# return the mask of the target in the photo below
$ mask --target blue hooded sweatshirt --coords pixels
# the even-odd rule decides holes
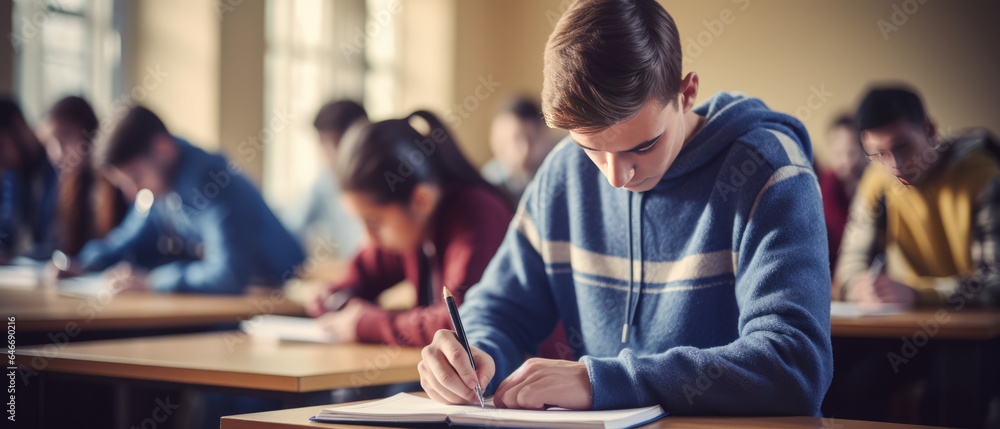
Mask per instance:
[[[267,206],[257,189],[247,180],[232,170],[223,156],[207,153],[183,140],[175,139],[179,149],[178,165],[171,192],[157,199],[148,208],[134,205],[122,223],[104,238],[88,242],[78,256],[85,269],[102,270],[120,261],[127,261],[138,266],[151,269],[150,280],[155,290],[163,292],[184,292],[238,294],[248,285],[277,286],[295,275],[297,266],[306,258],[301,245],[284,227]]]
[[[796,118],[770,110],[759,99],[721,92],[694,110],[708,119],[653,189],[639,193],[613,187],[581,148],[566,139],[550,154],[527,190],[501,246],[477,286],[471,288],[460,311],[471,344],[490,354],[498,367],[486,392],[492,393],[552,331],[560,319],[565,327],[567,352],[587,365],[595,410],[658,405],[675,415],[817,415],[833,371],[830,338],[830,276],[825,228],[817,180],[811,165],[811,147],[806,130]]]

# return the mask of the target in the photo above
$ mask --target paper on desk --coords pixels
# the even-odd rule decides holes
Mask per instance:
[[[240,329],[252,336],[266,339],[325,343],[337,343],[336,335],[321,328],[316,319],[304,317],[296,317],[276,315],[258,315],[240,323]]]
[[[879,304],[860,304],[855,302],[833,301],[831,304],[831,317],[853,318],[865,316],[883,316],[904,313],[907,308],[904,304],[885,303]]]

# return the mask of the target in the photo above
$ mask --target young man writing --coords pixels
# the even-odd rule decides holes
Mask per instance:
[[[141,190],[148,190],[154,200],[139,198],[123,222],[105,238],[89,242],[79,254],[79,270],[103,270],[116,263],[126,262],[130,268],[121,280],[128,287],[143,289],[150,288],[161,292],[216,293],[239,294],[249,285],[276,286],[295,275],[297,266],[305,259],[302,248],[271,212],[254,186],[232,170],[224,157],[208,153],[171,134],[156,115],[143,107],[135,107],[128,112],[105,140],[97,142],[95,162],[109,180],[126,195],[135,196]]]
[[[659,404],[673,414],[763,414],[816,415],[832,376],[829,322],[829,263],[821,203],[806,130],[795,118],[770,110],[758,99],[721,93],[695,109],[699,78],[693,73],[681,77],[682,57],[677,30],[669,14],[653,0],[583,0],[575,2],[561,19],[546,45],[542,110],[549,125],[569,130],[571,136],[554,150],[528,188],[505,239],[480,282],[467,297],[460,311],[477,365],[475,372],[451,331],[439,331],[419,365],[422,386],[434,400],[449,403],[474,403],[473,387],[480,382],[500,407],[539,409],[552,405],[576,409],[607,409]],[[522,358],[550,334],[557,321],[562,321],[576,362]]]
[[[862,147],[872,161],[861,179],[846,228],[840,260],[836,268],[835,285],[841,298],[852,301],[876,303],[901,303],[907,305],[939,305],[944,303],[960,308],[968,304],[1000,306],[1000,276],[997,258],[1000,242],[1000,147],[993,136],[985,132],[973,132],[950,139],[941,140],[917,93],[905,87],[885,87],[871,90],[860,105],[857,115]],[[875,273],[867,272],[871,261],[878,254],[884,255],[885,270]]]

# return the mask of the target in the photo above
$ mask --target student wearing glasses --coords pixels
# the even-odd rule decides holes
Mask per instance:
[[[849,301],[914,305],[950,304],[954,306],[1000,304],[1000,280],[997,256],[1000,244],[1000,149],[994,136],[981,129],[949,138],[939,136],[935,124],[927,115],[920,97],[911,89],[904,87],[883,87],[871,90],[860,105],[857,115],[861,146],[871,161],[859,184],[844,235],[841,253],[836,269],[834,282],[841,298]],[[867,271],[871,260],[879,254],[884,255],[884,270],[874,273]]]

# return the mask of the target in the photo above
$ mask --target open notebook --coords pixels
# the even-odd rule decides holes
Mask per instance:
[[[444,405],[429,399],[404,393],[400,393],[386,399],[362,404],[324,409],[310,420],[321,422],[342,423],[445,423],[456,425],[495,427],[572,428],[628,428],[638,426],[659,419],[666,414],[660,406],[630,409],[599,411],[576,411],[554,408],[543,411],[502,409],[496,408],[491,398],[487,401],[485,410],[477,405]]]

